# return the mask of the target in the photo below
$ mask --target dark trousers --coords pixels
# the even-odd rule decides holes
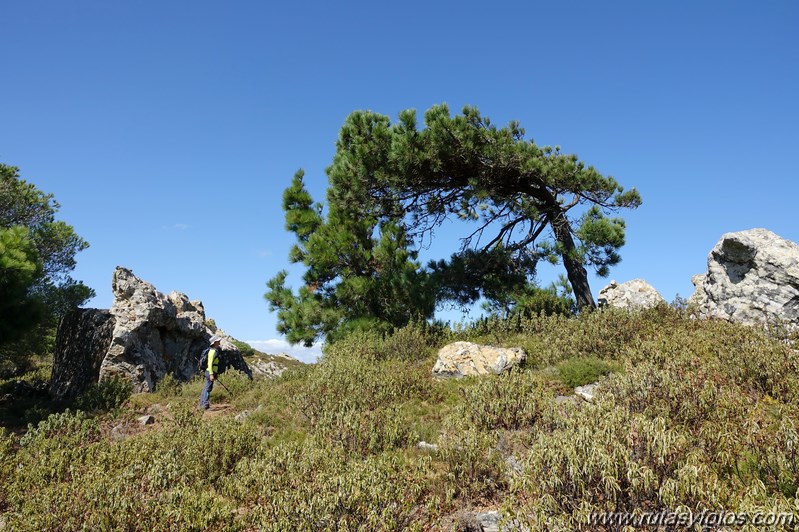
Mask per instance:
[[[213,388],[214,382],[210,380],[210,375],[206,370],[205,375],[205,381],[204,386],[201,393],[199,402],[199,406],[204,409],[208,409],[210,406],[210,394]]]

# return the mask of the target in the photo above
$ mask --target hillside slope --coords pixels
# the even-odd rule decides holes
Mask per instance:
[[[696,321],[666,306],[640,313],[602,311],[576,318],[548,317],[512,322],[483,322],[459,331],[408,327],[387,338],[365,335],[346,339],[328,347],[320,364],[295,367],[276,379],[250,381],[234,373],[223,376],[226,389],[215,389],[211,397],[218,410],[203,415],[194,408],[202,384],[168,382],[155,393],[133,395],[117,407],[56,413],[22,434],[4,434],[0,440],[0,523],[13,530],[76,529],[188,530],[303,530],[476,529],[481,520],[536,530],[622,530],[617,518],[660,519],[668,530],[724,517],[739,527],[761,516],[782,520],[769,529],[792,529],[797,509],[799,389],[799,357],[791,345],[756,330],[717,321]],[[530,355],[524,368],[497,378],[435,381],[430,374],[437,348],[454,339],[524,347]],[[594,402],[555,399],[572,393],[572,385],[600,381]],[[153,416],[152,425],[139,425],[143,415]],[[113,396],[110,384],[96,396]]]

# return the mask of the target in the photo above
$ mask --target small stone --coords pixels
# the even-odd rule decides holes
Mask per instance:
[[[118,441],[125,440],[128,436],[128,432],[124,424],[121,424],[114,426],[110,432],[110,436],[112,440]]]
[[[513,455],[509,455],[506,459],[506,463],[512,473],[518,475],[522,474],[523,470],[523,466],[519,462],[517,458]]]
[[[575,388],[575,394],[583,399],[588,402],[592,402],[596,394],[596,391],[598,387],[598,383],[594,383],[581,386]]]
[[[140,425],[148,425],[152,424],[156,421],[155,420],[154,416],[150,415],[146,415],[139,417],[137,420]]]
[[[576,398],[573,396],[569,396],[559,395],[554,398],[556,404],[568,404],[576,402]]]
[[[439,447],[437,444],[434,444],[428,443],[424,441],[420,441],[416,446],[420,449],[432,451],[438,451]]]
[[[476,513],[474,517],[480,525],[483,532],[500,532],[499,523],[501,516],[498,511],[488,511]]]

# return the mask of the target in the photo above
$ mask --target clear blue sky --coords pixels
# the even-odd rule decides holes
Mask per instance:
[[[605,279],[592,279],[594,295],[611,279],[647,278],[668,300],[692,294],[691,275],[705,271],[707,254],[722,233],[761,226],[799,242],[797,160],[799,146],[799,1],[420,2],[104,1],[7,0],[2,3],[0,161],[20,167],[22,176],[61,202],[60,216],[92,245],[78,257],[75,275],[98,292],[88,306],[107,308],[112,304],[111,277],[115,265],[124,265],[165,293],[176,290],[203,301],[208,315],[231,335],[272,352],[285,350],[263,296],[266,281],[288,265],[287,254],[294,239],[284,229],[281,195],[297,168],[306,169],[306,181],[316,200],[323,200],[327,184],[324,168],[331,162],[339,127],[352,110],[369,109],[395,118],[400,110],[447,102],[454,113],[471,104],[500,125],[517,119],[536,143],[560,146],[628,187],[637,186],[645,203],[636,211],[623,213],[629,225],[622,263]],[[540,271],[545,284],[560,271]],[[293,269],[288,284],[299,285],[299,270]],[[454,250],[456,233],[442,232]]]

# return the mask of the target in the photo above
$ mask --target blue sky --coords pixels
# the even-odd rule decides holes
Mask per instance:
[[[762,226],[798,242],[796,157],[799,152],[799,3],[794,1],[546,2],[333,2],[87,1],[8,0],[2,3],[0,159],[60,202],[59,218],[71,224],[92,246],[80,254],[74,275],[98,292],[88,306],[111,307],[111,275],[116,265],[126,266],[164,292],[176,290],[204,302],[207,314],[229,333],[270,352],[286,351],[311,361],[315,354],[287,348],[263,297],[266,281],[287,265],[292,236],[285,231],[280,194],[300,167],[315,199],[323,201],[327,183],[324,169],[331,162],[339,129],[349,112],[366,108],[395,118],[400,110],[448,103],[453,112],[472,104],[498,125],[517,119],[538,144],[557,145],[641,193],[645,203],[636,211],[622,213],[629,226],[622,261],[607,279],[591,278],[594,295],[610,280],[647,279],[667,300],[692,294],[691,276],[704,271],[708,252],[723,233]],[[439,231],[439,259],[458,246],[455,227]],[[543,284],[553,280],[561,270],[553,267],[539,272]],[[298,286],[301,270],[291,267],[290,285]]]

